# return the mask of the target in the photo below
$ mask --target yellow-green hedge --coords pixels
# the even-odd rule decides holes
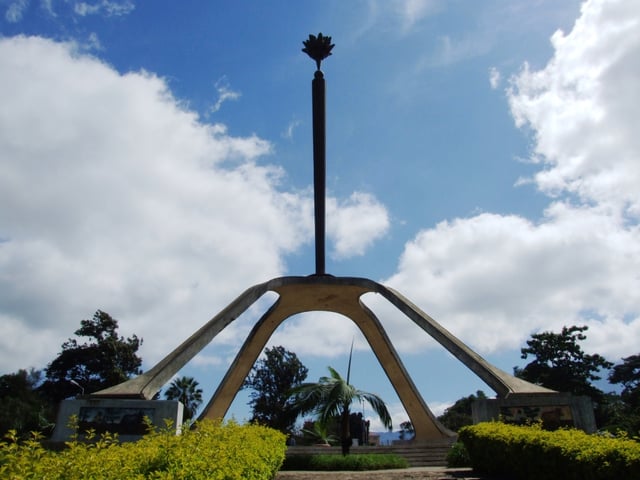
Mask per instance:
[[[470,456],[474,469],[484,473],[513,476],[518,479],[607,480],[640,479],[640,443],[625,438],[609,438],[597,435],[589,435],[580,430],[564,429],[551,432],[543,430],[540,426],[517,426],[494,422],[487,422],[465,427],[459,431],[459,440],[463,442]]]
[[[20,444],[11,439],[0,444],[0,478],[15,480],[32,479],[71,480],[135,479],[236,480],[267,480],[273,478],[284,460],[286,448],[284,435],[272,429],[255,425],[239,425],[234,422],[206,422],[198,423],[196,428],[177,436],[169,431],[151,433],[135,443],[120,443],[108,435],[93,443],[69,442],[66,449],[56,452],[44,449],[36,439]]]

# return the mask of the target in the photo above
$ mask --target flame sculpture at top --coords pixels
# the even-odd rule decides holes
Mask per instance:
[[[303,42],[304,48],[301,50],[308,55],[316,62],[317,70],[320,70],[321,61],[331,55],[331,51],[335,45],[331,43],[331,36],[324,36],[320,32],[317,37],[311,34],[309,35],[309,39]]]

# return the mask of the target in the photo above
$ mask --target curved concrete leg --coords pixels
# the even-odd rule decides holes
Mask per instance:
[[[353,313],[350,317],[359,327],[363,333],[399,397],[415,430],[414,442],[454,437],[455,434],[442,425],[433,414],[419,392],[405,368],[379,320],[365,305],[360,302],[361,315]]]
[[[328,311],[341,314],[351,319],[364,334],[394,387],[415,429],[415,442],[450,438],[454,434],[441,425],[429,409],[411,380],[381,324],[372,312],[360,302],[360,297],[371,290],[366,286],[355,284],[320,284],[316,282],[309,284],[305,283],[272,285],[272,289],[280,294],[280,298],[259,321],[252,330],[200,418],[223,418],[244,381],[271,336],[279,325],[288,318],[296,314],[309,311]]]
[[[516,393],[552,393],[555,391],[525,381],[507,373],[488,362],[424,312],[399,293],[379,284],[377,291],[407,316],[471,370],[489,386],[501,397]]]
[[[267,291],[268,282],[251,287],[245,291],[228,306],[203,326],[152,368],[140,375],[115,386],[90,394],[97,397],[128,398],[152,399],[155,395],[179,370],[212,341],[215,336],[245,311]]]
[[[259,356],[271,335],[284,319],[278,316],[278,309],[280,298],[274,304],[261,318],[254,326],[226,373],[208,404],[201,413],[198,419],[219,419],[223,418]]]

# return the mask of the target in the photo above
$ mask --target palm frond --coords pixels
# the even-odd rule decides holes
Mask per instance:
[[[344,380],[341,376],[335,369],[330,366],[328,366],[328,370],[330,371],[331,378],[335,380],[341,381],[345,381]],[[327,378],[325,377],[324,377],[322,378]]]
[[[358,400],[363,400],[367,402],[378,416],[382,422],[386,429],[392,429],[392,420],[389,412],[382,398],[375,394],[367,392],[359,391],[357,396]]]

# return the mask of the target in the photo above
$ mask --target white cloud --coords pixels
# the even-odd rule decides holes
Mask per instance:
[[[90,33],[85,42],[79,45],[80,48],[88,52],[92,51],[96,52],[105,50],[102,45],[98,36],[95,32]]]
[[[386,208],[381,204],[370,194],[355,192],[346,200],[340,203],[334,198],[327,198],[327,233],[333,239],[334,247],[332,254],[335,258],[346,258],[352,256],[362,255],[369,246],[387,232],[389,227],[389,220]]]
[[[386,405],[392,420],[393,431],[399,431],[401,423],[410,420],[403,406],[400,402],[393,402]],[[382,423],[378,416],[374,414],[368,404],[365,404],[365,419],[370,420],[369,432],[386,432],[387,430]]]
[[[398,401],[386,404],[392,419],[393,431],[397,432],[400,431],[400,424],[406,421],[409,421],[409,417],[402,403]],[[365,409],[365,418],[370,421],[370,432],[383,432],[387,431],[378,417],[370,411],[370,407],[366,404]],[[435,402],[427,402],[430,410],[436,417],[442,415],[446,409],[453,405],[455,401],[445,402],[433,401]]]
[[[41,0],[41,7],[45,12],[53,17],[57,17],[57,15],[54,10],[53,7],[53,0]]]
[[[629,293],[640,287],[637,271],[640,266],[639,231],[625,229],[610,216],[595,214],[591,209],[579,209],[556,203],[549,210],[543,223],[536,225],[520,217],[486,214],[439,224],[435,229],[423,231],[406,247],[400,262],[398,274],[385,281],[420,305],[455,334],[483,352],[519,347],[532,331],[544,328],[557,328],[563,325],[587,322],[592,323],[592,332],[632,316],[631,324],[640,323],[640,301]],[[398,343],[407,349],[418,345],[412,339],[417,337],[415,330],[408,331],[407,321],[399,322],[393,326],[394,336],[403,337]],[[616,343],[610,346],[630,352],[635,348],[634,341],[619,330]],[[601,321],[592,321],[581,314],[588,311],[597,312]]]
[[[574,29],[567,36],[559,32],[553,36],[554,55],[545,68],[533,72],[527,67],[512,80],[513,87],[508,96],[517,125],[529,125],[534,136],[533,159],[545,167],[533,179],[542,191],[556,197],[538,224],[517,216],[486,214],[443,222],[418,234],[405,248],[396,274],[386,281],[424,309],[455,334],[480,351],[489,352],[520,347],[532,332],[545,329],[559,330],[563,325],[588,324],[588,346],[613,359],[636,352],[640,323],[640,275],[640,228],[637,221],[640,205],[637,187],[640,182],[640,143],[635,133],[640,99],[636,86],[640,73],[640,8],[632,2],[586,2]],[[417,330],[404,320],[393,322],[390,335],[395,345],[406,351],[424,348],[426,341],[418,339]]]
[[[501,82],[501,75],[499,71],[496,67],[491,67],[489,70],[489,80],[491,88],[494,90],[498,88]]]
[[[12,23],[16,23],[21,21],[23,17],[24,13],[27,8],[29,4],[28,0],[18,0],[11,3],[10,4],[5,13],[5,18],[8,22]]]
[[[393,4],[400,19],[403,31],[409,31],[421,20],[439,10],[440,6],[440,2],[436,0],[396,0]]]
[[[135,5],[130,1],[117,2],[117,1],[102,0],[101,2],[92,3],[84,2],[76,2],[74,5],[74,12],[79,15],[82,16],[102,14],[109,17],[112,16],[120,16],[129,14],[135,9]]]
[[[283,170],[257,158],[272,154],[272,144],[256,136],[235,137],[221,124],[204,124],[174,98],[163,80],[146,72],[121,74],[92,57],[84,55],[76,44],[60,44],[35,36],[0,39],[0,96],[3,107],[0,111],[0,246],[0,372],[33,366],[39,368],[54,358],[62,343],[79,327],[79,321],[100,308],[118,318],[122,335],[136,334],[145,339],[140,355],[152,365],[250,286],[286,273],[284,256],[312,239],[312,203],[310,193],[281,191]],[[337,219],[378,217],[384,209],[371,198],[358,193],[344,204],[334,199]],[[365,219],[353,229],[338,227],[334,235],[343,254],[360,252],[366,240],[347,242],[342,236],[363,232],[370,239],[380,236],[379,221],[370,227]],[[250,328],[251,318],[242,317],[215,339],[219,345],[236,348]],[[204,351],[196,364],[215,365],[229,361],[230,350]],[[256,308],[246,313],[255,319]]]
[[[343,357],[347,353],[352,339],[357,336],[360,342],[354,347],[363,346],[361,336],[358,329],[351,320],[337,314],[325,312],[312,312],[293,316],[281,325],[270,340],[269,345],[287,345],[287,349],[307,355],[322,357]]]
[[[640,182],[640,143],[635,126],[638,120],[637,107],[640,103],[640,94],[635,86],[640,75],[640,22],[638,5],[633,2],[609,2],[592,1],[584,4],[581,16],[570,33],[566,35],[559,31],[553,35],[554,57],[543,70],[531,71],[527,65],[513,80],[509,99],[518,126],[527,125],[536,132],[535,158],[542,162],[546,168],[536,174],[535,181],[542,191],[554,195],[569,193],[576,195],[584,202],[596,202],[600,205],[637,218],[640,216],[640,197],[637,193],[637,186]]]
[[[213,113],[219,111],[223,103],[230,100],[236,100],[241,97],[241,93],[231,89],[226,78],[224,77],[216,82],[215,86],[218,96],[216,103],[211,107],[210,111]]]
[[[428,402],[429,407],[433,414],[437,417],[443,415],[446,410],[452,406],[456,402],[455,401],[444,401],[446,402],[440,401]]]
[[[199,124],[194,113],[181,110],[161,79],[142,72],[121,75],[96,60],[73,52],[72,47],[36,38],[16,37],[0,41],[2,112],[0,116],[0,205],[0,238],[0,285],[3,327],[17,330],[32,346],[21,355],[6,355],[17,345],[14,335],[4,335],[0,341],[2,371],[41,364],[53,358],[61,343],[98,307],[119,318],[123,331],[144,336],[143,357],[151,362],[167,352],[247,286],[283,273],[283,253],[296,249],[309,234],[299,231],[300,202],[298,196],[277,191],[279,171],[276,167],[255,165],[254,158],[270,153],[270,143],[256,137],[232,137],[223,126]],[[56,333],[45,338],[38,333],[45,327]],[[226,159],[234,159],[233,168],[221,166]]]
[[[355,38],[360,38],[367,34],[372,30],[389,30],[401,35],[409,34],[416,30],[422,20],[439,12],[443,7],[443,3],[439,0],[395,0],[391,1],[387,0],[371,0],[366,3],[366,8],[358,9],[358,20],[359,26],[354,29],[352,33]]]
[[[420,59],[419,68],[438,67],[447,66],[473,58],[487,54],[493,46],[493,39],[489,38],[473,36],[467,36],[458,38],[445,35],[439,38],[437,51],[424,56]]]
[[[289,140],[293,139],[294,132],[297,127],[301,125],[302,121],[295,119],[288,124],[286,130],[282,133],[282,137]]]

